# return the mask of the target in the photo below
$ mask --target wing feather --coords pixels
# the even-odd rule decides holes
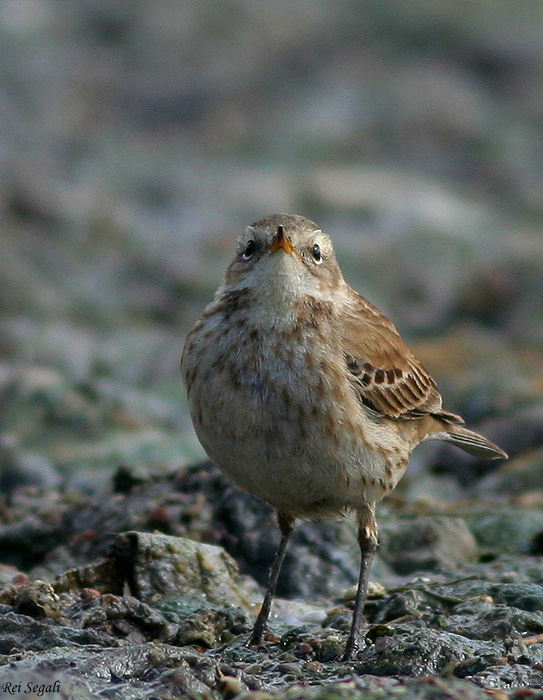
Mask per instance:
[[[351,381],[359,396],[360,401],[374,412],[393,419],[408,419],[430,414],[442,414],[442,399],[434,381],[407,347],[394,325],[372,304],[353,291],[349,304],[345,306],[340,324],[342,348]],[[443,412],[443,418],[456,422],[461,420],[457,416]]]

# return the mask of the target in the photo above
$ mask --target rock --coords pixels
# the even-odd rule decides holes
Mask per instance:
[[[381,522],[380,527],[381,555],[385,562],[398,573],[405,574],[417,571],[430,571],[441,568],[453,570],[458,562],[473,561],[479,556],[476,540],[463,519],[457,518],[424,516],[412,519],[403,519]]]
[[[530,569],[518,569],[518,576],[529,580],[506,582],[515,566],[513,560],[494,561],[491,566],[472,562],[464,565],[476,572],[456,578],[442,570],[432,578],[418,579],[394,590],[380,589],[367,603],[365,613],[371,624],[365,637],[367,645],[351,665],[340,662],[351,617],[347,611],[331,611],[324,621],[305,603],[306,619],[277,619],[272,626],[282,629],[281,638],[271,635],[264,649],[254,651],[244,646],[250,622],[241,608],[222,604],[227,593],[240,603],[233,564],[219,548],[167,536],[130,532],[119,535],[108,556],[79,569],[63,573],[53,585],[38,581],[7,584],[0,593],[0,622],[4,641],[1,650],[12,666],[0,669],[0,681],[13,682],[12,670],[17,670],[21,679],[34,679],[36,669],[71,688],[90,688],[96,693],[114,678],[124,694],[132,692],[163,694],[169,692],[193,693],[207,689],[236,689],[236,693],[283,688],[293,683],[325,683],[329,689],[346,690],[340,681],[345,675],[368,674],[357,688],[377,688],[377,675],[410,677],[400,681],[382,677],[381,688],[396,688],[398,683],[419,698],[424,686],[417,685],[413,679],[452,673],[470,684],[463,686],[451,678],[443,679],[444,687],[463,688],[463,696],[479,698],[474,682],[486,687],[510,687],[521,678],[537,684],[543,655],[543,583],[528,579],[541,574],[541,562],[533,561]],[[146,602],[122,592],[125,583],[146,598]],[[196,650],[223,645],[204,656]],[[91,656],[74,645],[94,648]],[[31,658],[19,653],[24,649],[35,652]],[[287,608],[277,608],[280,616]]]
[[[269,571],[273,561],[280,537],[275,514],[271,507],[236,488],[211,463],[203,463],[198,470],[189,472],[179,487],[185,492],[195,491],[201,496],[205,492],[212,516],[212,529],[209,534],[239,562],[241,571],[250,575],[264,587],[268,584]],[[288,546],[277,589],[278,595],[306,599],[318,596],[325,598],[338,597],[343,589],[355,584],[358,579],[359,553],[356,537],[356,527],[351,516],[338,521],[305,522],[298,521]],[[372,579],[392,579],[394,574],[378,554],[372,567]]]
[[[539,614],[533,614],[516,610],[510,607],[505,607],[498,599],[494,600],[489,596],[484,596],[489,598],[490,602],[476,599],[464,602],[452,608],[449,614],[440,621],[440,628],[449,632],[465,636],[474,639],[486,640],[515,638],[520,634],[541,634],[543,630],[543,616]]]
[[[481,460],[443,443],[435,443],[436,449],[424,466],[438,474],[448,474],[454,477],[469,493],[483,500],[487,500],[507,494],[512,495],[521,493],[528,489],[542,488],[541,469],[542,458],[540,448],[543,438],[543,409],[538,403],[520,408],[502,416],[489,418],[476,423],[470,420],[469,411],[462,410],[462,414],[473,429],[500,445],[509,455],[510,460]],[[519,376],[518,384],[523,385],[523,380]]]
[[[0,621],[2,632],[0,639],[0,655],[10,655],[27,652],[46,652],[56,647],[70,647],[74,645],[93,645],[99,647],[114,647],[117,643],[116,638],[109,634],[91,629],[79,629],[71,626],[59,625],[51,625],[49,620],[35,620],[24,614],[16,614],[9,606],[0,605]]]
[[[489,589],[489,593],[493,596],[496,604],[504,604],[511,607],[530,612],[543,611],[543,586],[532,583],[524,583],[520,584],[510,583],[501,583],[493,586]],[[543,624],[543,615],[540,620]]]
[[[120,649],[95,650],[89,654],[89,649],[74,647],[52,649],[42,655],[23,656],[17,663],[9,668],[0,668],[0,687],[5,683],[21,683],[21,693],[17,698],[29,697],[23,694],[27,683],[51,684],[58,680],[62,696],[75,700],[85,700],[110,692],[113,682],[122,692],[123,697],[181,696],[195,697],[209,692],[209,685],[204,680],[200,680],[201,673],[198,668],[198,663],[204,657],[195,650],[179,649],[171,646],[151,643],[141,645],[127,646]]]
[[[61,483],[61,478],[50,460],[43,456],[25,451],[21,449],[17,439],[13,435],[5,434],[0,436],[0,490],[8,493],[21,486],[32,486],[41,489],[51,489],[58,488]]]
[[[231,641],[240,634],[249,632],[252,626],[246,614],[238,608],[233,608],[226,606],[218,608],[202,602],[187,609],[187,602],[179,598],[173,601],[165,601],[157,605],[158,609],[167,615],[168,619],[175,619],[178,624],[178,628],[174,635],[170,638],[170,642],[178,646],[195,645],[201,647],[212,648],[221,642]],[[175,603],[180,600],[180,604]]]
[[[515,553],[519,552],[536,554],[540,553],[543,540],[543,513],[535,510],[521,509],[509,507],[480,512],[468,513],[464,516],[480,547],[486,551],[504,553],[508,552]]]
[[[28,583],[28,576],[16,568],[10,565],[0,564],[0,590],[7,584],[13,583],[16,585],[20,585]]]
[[[475,485],[474,493],[486,500],[491,500],[507,494],[509,496],[520,496],[534,492],[543,493],[543,448],[537,448],[538,441],[526,446],[526,451],[520,455],[501,465],[499,469],[488,474]]]
[[[238,568],[235,562],[222,548],[186,539],[164,535],[135,532],[127,532],[118,536],[111,548],[111,554],[119,563],[126,580],[136,598],[151,603],[171,596],[198,599],[200,602],[223,606],[228,605],[249,609],[250,605],[242,588],[237,584]]]
[[[442,673],[447,668],[453,669],[459,663],[475,655],[485,657],[487,665],[495,664],[503,657],[500,645],[489,642],[474,643],[471,639],[458,635],[442,633],[431,629],[419,630],[408,630],[401,625],[392,636],[378,637],[376,642],[360,653],[355,666],[357,673],[371,673],[375,675],[420,677]]]
[[[512,697],[516,700],[522,698],[525,691],[530,692],[528,689],[539,689],[543,687],[543,672],[539,669],[533,668],[523,663],[521,664],[510,664],[500,665],[480,671],[472,676],[472,680],[489,691],[496,689],[506,689],[517,690],[518,694],[514,693]]]

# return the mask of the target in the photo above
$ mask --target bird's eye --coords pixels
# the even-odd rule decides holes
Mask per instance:
[[[314,244],[311,249],[311,254],[315,262],[315,263],[320,264],[323,260],[321,250],[319,245],[318,244]]]
[[[242,254],[242,258],[245,260],[250,260],[253,255],[255,251],[256,247],[256,243],[255,243],[254,239],[250,239],[247,243],[245,248]]]

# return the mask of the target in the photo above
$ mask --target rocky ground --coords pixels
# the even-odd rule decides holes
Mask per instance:
[[[272,538],[273,515],[267,507],[229,485],[213,465],[206,463],[167,475],[145,478],[123,467],[115,475],[110,493],[97,498],[21,489],[4,508],[0,539],[1,567],[0,610],[0,684],[60,684],[59,698],[237,697],[258,700],[275,697],[452,698],[539,698],[536,689],[543,688],[543,513],[510,502],[490,511],[474,500],[430,514],[395,504],[380,512],[381,541],[366,607],[365,642],[355,662],[343,663],[340,658],[349,626],[357,564],[353,522],[299,525],[287,557],[280,591],[292,598],[277,599],[265,649],[253,650],[245,646],[261,593],[256,582],[264,583],[277,536]]]
[[[386,0],[376,3],[318,0],[247,2],[155,0],[2,0],[0,9],[0,490],[0,695],[69,698],[277,697],[526,698],[543,693],[543,293],[543,176],[542,159],[543,21],[540,1],[467,3]],[[349,282],[387,312],[440,385],[447,407],[510,452],[508,463],[482,463],[437,442],[419,447],[400,486],[380,508],[381,547],[373,571],[365,647],[352,665],[337,660],[348,624],[358,559],[352,522],[300,524],[289,548],[267,648],[257,652],[244,647],[277,539],[273,513],[233,487],[205,460],[190,425],[178,365],[185,334],[216,288],[240,227],[274,211],[300,213],[318,221],[334,238],[340,263]]]

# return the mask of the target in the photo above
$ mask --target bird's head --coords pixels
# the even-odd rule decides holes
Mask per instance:
[[[226,288],[239,287],[246,287],[297,297],[307,293],[317,297],[331,293],[343,280],[335,255],[331,239],[312,220],[296,215],[276,214],[262,219],[250,225],[240,236],[237,243],[236,256],[226,271],[225,284]]]

